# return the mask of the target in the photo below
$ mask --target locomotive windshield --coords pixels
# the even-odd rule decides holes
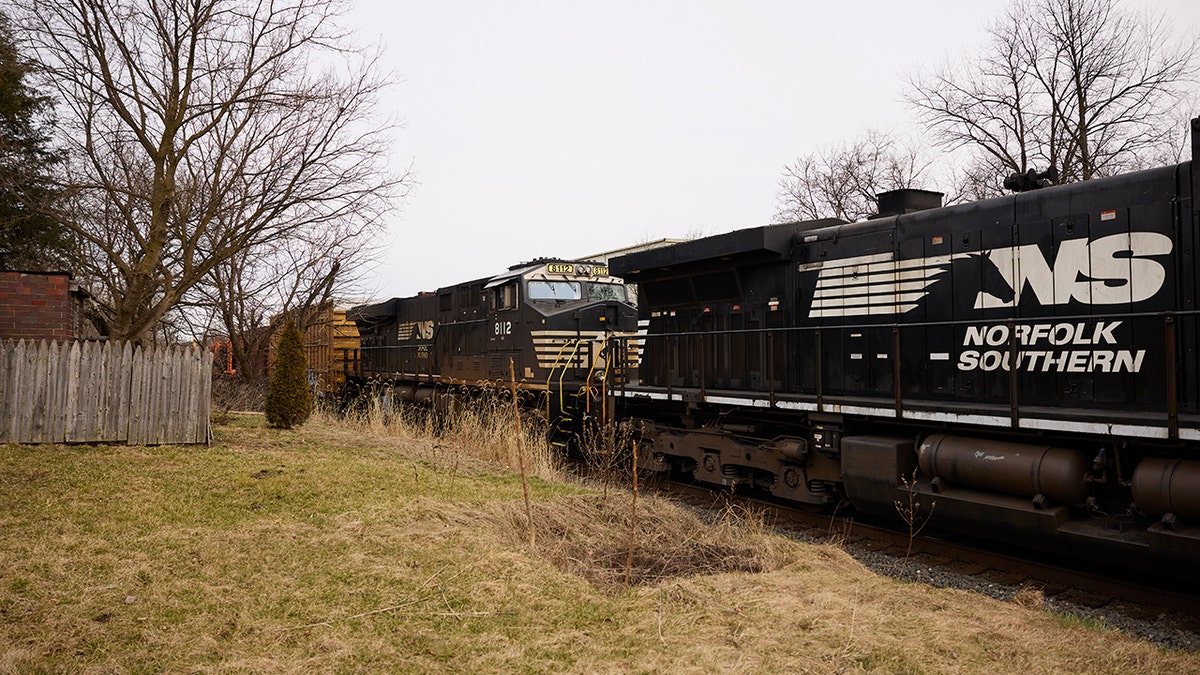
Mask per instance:
[[[587,298],[591,301],[616,301],[625,302],[627,298],[625,284],[609,283],[589,283],[585,284],[587,292]]]
[[[546,280],[528,280],[527,285],[527,297],[531,300],[544,300],[565,301],[586,300],[590,302],[617,301],[627,302],[627,293],[624,284],[616,283],[588,282],[561,280]]]
[[[557,300],[562,301],[582,299],[581,288],[579,282],[567,281],[533,280],[528,282],[527,295],[530,300]]]

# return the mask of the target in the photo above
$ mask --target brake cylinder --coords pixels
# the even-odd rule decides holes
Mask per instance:
[[[1059,504],[1078,504],[1087,497],[1086,474],[1090,465],[1082,453],[1062,448],[951,436],[939,434],[924,439],[918,450],[918,461],[922,474],[931,477],[938,477],[948,483],[975,489],[1031,498],[1039,494]]]

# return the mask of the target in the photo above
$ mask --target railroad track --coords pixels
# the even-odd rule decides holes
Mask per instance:
[[[922,581],[919,570],[936,567],[1014,589],[1029,587],[1039,590],[1048,599],[1088,608],[1106,608],[1130,619],[1168,623],[1176,630],[1200,636],[1200,587],[1185,580],[1168,587],[1159,587],[1103,571],[1082,569],[1077,563],[1022,557],[970,542],[924,534],[911,538],[907,531],[897,531],[895,527],[822,513],[809,512],[751,496],[745,496],[687,483],[664,482],[654,486],[657,490],[694,507],[709,509],[725,509],[732,504],[763,511],[783,531],[822,541],[841,540],[853,556],[855,550],[881,553],[904,561],[899,568],[910,571],[903,578]]]

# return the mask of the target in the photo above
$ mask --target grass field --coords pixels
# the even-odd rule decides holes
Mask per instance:
[[[240,416],[218,426],[213,448],[0,446],[0,672],[582,672],[1175,673],[1200,671],[1200,655],[1168,652],[1115,633],[1011,603],[874,576],[834,546],[803,544],[775,536],[756,513],[727,513],[713,524],[660,499],[639,499],[629,587],[630,493],[569,481],[548,456],[531,458],[532,548],[520,474],[494,461],[512,456],[516,435],[503,429],[433,438],[415,425],[348,424],[320,418],[294,431],[268,430],[259,416]]]

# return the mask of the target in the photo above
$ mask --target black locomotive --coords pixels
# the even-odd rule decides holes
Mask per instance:
[[[879,217],[856,224],[825,220],[752,228],[615,258],[612,272],[639,286],[640,361],[616,392],[619,415],[642,420],[644,457],[654,466],[718,485],[753,486],[794,502],[827,507],[847,501],[860,513],[896,518],[897,502],[935,504],[929,525],[1117,565],[1182,569],[1200,564],[1200,356],[1197,352],[1200,227],[1196,196],[1200,191],[1200,123],[1193,120],[1193,162],[941,208],[939,193],[907,190],[881,195]]]
[[[515,379],[519,389],[543,395],[552,421],[563,426],[552,442],[565,445],[579,426],[578,408],[590,406],[615,364],[606,357],[613,334],[634,332],[637,316],[621,280],[610,276],[606,265],[589,262],[543,259],[510,268],[507,272],[421,294],[353,308],[348,315],[357,325],[361,342],[356,357],[351,359],[348,388],[355,391],[375,382],[384,384],[402,401],[440,403],[456,392],[480,387],[490,383],[507,385]]]

